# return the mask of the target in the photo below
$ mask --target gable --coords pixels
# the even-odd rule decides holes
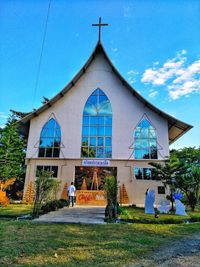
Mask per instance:
[[[19,123],[19,128],[23,134],[28,135],[30,124],[30,120],[36,117],[46,110],[52,107],[55,103],[61,99],[71,90],[75,89],[76,85],[87,76],[89,76],[93,79],[98,76],[99,85],[101,88],[101,80],[103,82],[105,72],[112,73],[112,78],[116,78],[120,82],[124,89],[126,89],[147,109],[152,111],[165,120],[166,120],[168,125],[169,141],[170,145],[182,135],[192,128],[192,126],[177,119],[167,114],[160,110],[142,97],[135,89],[131,87],[128,83],[120,74],[111,62],[105,51],[101,42],[98,42],[94,50],[88,60],[85,64],[77,74],[58,94],[42,106],[22,119]],[[96,72],[99,75],[92,75]],[[91,82],[92,85],[92,79]]]

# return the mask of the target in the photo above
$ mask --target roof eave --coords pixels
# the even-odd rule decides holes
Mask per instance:
[[[72,87],[74,87],[77,82],[86,71],[89,66],[94,59],[96,55],[99,51],[103,52],[104,55],[106,59],[109,63],[112,69],[112,70],[117,76],[124,86],[125,86],[130,90],[132,94],[138,98],[144,105],[152,110],[164,118],[168,121],[168,125],[173,125],[173,127],[178,127],[177,125],[179,124],[183,126],[182,132],[172,139],[171,140],[169,136],[169,143],[171,144],[175,141],[185,133],[190,130],[193,126],[181,121],[162,111],[155,106],[149,102],[138,93],[121,75],[117,69],[115,67],[108,56],[100,40],[99,40],[89,58],[84,65],[80,70],[66,86],[54,97],[42,106],[36,110],[35,110],[30,114],[29,114],[19,122],[25,124],[45,110],[50,107],[58,100],[64,96]]]

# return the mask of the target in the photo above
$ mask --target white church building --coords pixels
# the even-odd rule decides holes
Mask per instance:
[[[26,193],[31,182],[33,183],[36,178],[37,170],[49,170],[53,172],[53,178],[62,180],[58,198],[62,196],[67,187],[73,180],[77,190],[77,204],[101,205],[105,203],[103,190],[106,177],[111,175],[116,177],[119,187],[120,202],[128,204],[144,205],[145,193],[148,188],[154,189],[157,203],[166,193],[162,183],[157,178],[149,162],[161,162],[169,157],[169,145],[193,127],[160,110],[142,97],[121,75],[113,65],[99,39],[93,52],[85,64],[73,79],[54,97],[39,108],[22,119],[20,123],[20,129],[28,138],[26,161],[27,166],[24,193]]]

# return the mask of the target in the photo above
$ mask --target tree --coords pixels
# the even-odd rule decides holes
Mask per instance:
[[[42,205],[46,203],[48,201],[56,198],[56,194],[60,185],[60,181],[56,180],[52,178],[53,173],[48,171],[41,171],[37,173],[37,178],[35,182],[35,198],[33,212],[33,217],[38,217]]]
[[[170,194],[169,198],[171,202],[172,206],[172,211],[174,211],[174,196],[173,196],[176,189],[176,182],[175,178],[176,174],[180,167],[180,163],[177,159],[176,157],[170,157],[170,159],[164,161],[162,164],[158,163],[148,163],[155,168],[154,170],[159,179],[163,182],[164,186],[166,187],[168,186],[170,190]]]
[[[178,158],[179,161],[185,164],[200,164],[200,146],[199,148],[191,147],[187,147],[177,150],[174,149],[170,151],[170,155],[174,157]]]
[[[11,116],[14,121],[17,121],[23,118],[32,112],[24,112],[13,110],[11,108],[10,113],[11,111]]]
[[[13,117],[10,117],[6,125],[1,132],[0,139],[0,180],[5,181],[11,178],[13,178],[20,179],[22,174],[24,172],[23,165],[24,167],[25,150],[24,152],[25,146],[24,141],[17,128],[16,123],[13,123]]]
[[[106,217],[108,217],[111,221],[116,219],[117,215],[117,192],[118,190],[117,185],[117,181],[115,177],[113,176],[108,176],[107,178],[106,176],[106,181],[104,189],[105,189],[106,193],[107,200],[107,204],[105,214],[106,212]]]
[[[1,130],[0,135],[0,181],[6,181],[12,178],[17,178],[14,184],[6,189],[6,192],[13,198],[21,198],[19,192],[23,190],[23,186],[25,175],[25,143],[23,137],[19,133],[17,127],[16,120],[12,114],[8,119],[6,126]]]
[[[200,187],[200,148],[190,147],[186,147],[184,148],[179,150],[175,150],[171,151],[171,156],[175,157],[179,160],[180,164],[180,167],[176,174],[176,185],[186,196],[187,204],[191,207],[192,211],[194,211],[196,206],[197,205],[199,201]]]
[[[185,193],[187,201],[187,204],[191,207],[192,211],[194,211],[196,206],[197,205],[199,201],[200,191],[200,166],[197,165],[185,164],[182,169],[180,169],[176,176],[176,180],[177,186],[181,191]]]

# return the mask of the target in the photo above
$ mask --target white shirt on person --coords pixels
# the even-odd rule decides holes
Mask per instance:
[[[68,188],[68,195],[71,196],[75,196],[75,193],[76,189],[74,185],[70,185]]]

